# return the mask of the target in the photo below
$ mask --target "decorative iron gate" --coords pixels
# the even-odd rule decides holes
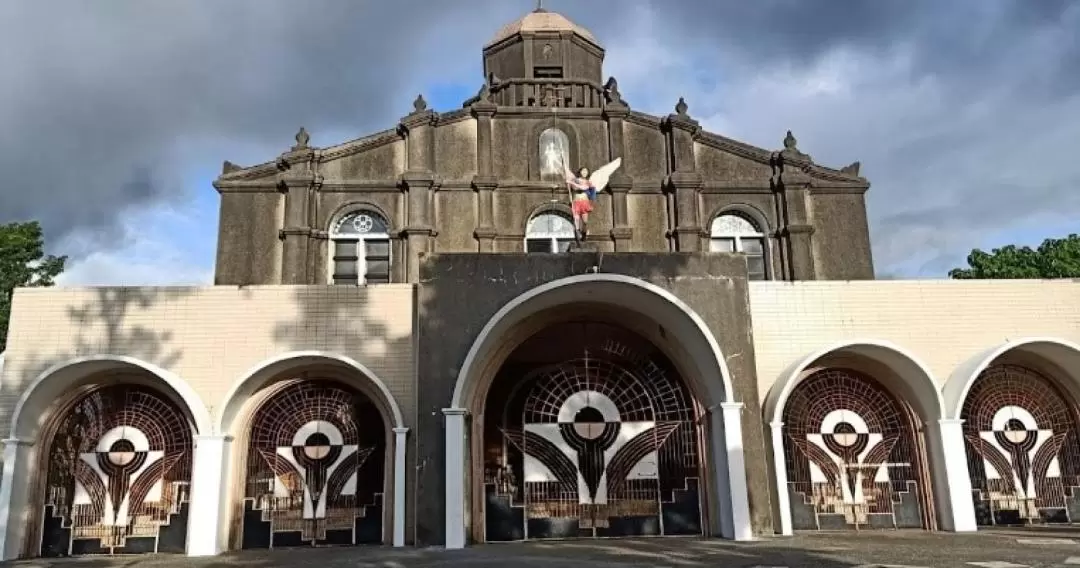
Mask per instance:
[[[699,435],[696,408],[685,388],[662,367],[610,340],[580,358],[541,368],[526,378],[505,411],[500,429],[503,439],[501,467],[487,474],[486,539],[490,541],[556,538],[702,534]]]
[[[181,410],[159,393],[144,387],[121,385],[97,390],[79,401],[61,420],[49,447],[43,522],[40,535],[40,555],[46,557],[99,554],[180,553],[185,551],[192,452],[192,428]]]
[[[1074,411],[1052,381],[1034,370],[1014,365],[996,365],[983,372],[976,380],[968,394],[962,410],[963,425],[977,522],[982,525],[1011,525],[1043,522],[1066,523],[1080,520],[1080,448]]]
[[[791,394],[784,411],[785,453],[793,528],[797,530],[842,530],[928,527],[928,479],[921,440],[916,434],[910,412],[873,379],[853,371],[830,369],[817,372],[800,383]]]
[[[242,548],[261,548],[332,545],[378,544],[382,542],[383,455],[385,446],[385,428],[379,411],[367,397],[331,381],[304,381],[288,386],[273,396],[254,414],[247,458],[247,473],[242,515]]]

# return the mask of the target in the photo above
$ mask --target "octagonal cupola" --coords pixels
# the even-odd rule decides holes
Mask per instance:
[[[604,50],[592,32],[561,14],[539,7],[521,18],[502,27],[494,37],[484,47],[484,70],[487,77],[493,76],[501,81],[530,80],[563,80],[571,83],[582,82],[600,86],[602,82],[602,65],[604,57]]]

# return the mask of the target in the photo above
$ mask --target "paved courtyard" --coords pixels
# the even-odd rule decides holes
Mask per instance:
[[[515,568],[626,567],[684,568],[720,566],[744,567],[873,568],[1034,568],[1080,566],[1080,527],[990,531],[965,535],[911,532],[837,533],[804,535],[788,538],[769,538],[750,543],[734,543],[718,540],[664,538],[660,539],[587,541],[489,545],[454,551],[438,549],[343,548],[266,551],[234,553],[215,558],[194,559],[164,556],[20,561],[2,566],[23,567],[63,566],[72,568],[149,567],[259,568],[281,566],[316,566],[320,568],[415,568],[446,566]]]

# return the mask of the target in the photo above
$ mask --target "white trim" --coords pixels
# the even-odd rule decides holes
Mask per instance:
[[[146,371],[159,379],[174,391],[182,400],[194,422],[197,435],[211,432],[212,423],[209,412],[201,398],[187,382],[173,373],[156,365],[132,357],[120,355],[95,355],[70,359],[52,366],[38,375],[23,392],[12,414],[10,433],[10,438],[19,438],[25,436],[31,439],[36,438],[36,431],[25,433],[20,431],[20,421],[26,407],[34,399],[42,385],[60,373],[65,371],[78,372],[77,367],[90,367],[84,376],[121,365],[136,367]],[[71,381],[62,381],[57,392],[48,394],[46,405],[55,400],[55,396],[67,390],[72,386]]]
[[[394,501],[392,543],[393,547],[403,547],[405,542],[406,492],[406,471],[407,435],[410,428],[402,427],[394,427],[393,431],[395,435],[394,456],[394,493],[393,497]]]
[[[445,478],[446,548],[460,548],[465,545],[468,508],[466,466],[468,435],[465,418],[470,390],[487,363],[492,351],[500,346],[506,333],[532,315],[577,299],[616,306],[642,315],[665,327],[672,340],[690,351],[691,385],[699,402],[710,408],[727,404],[736,405],[730,372],[716,339],[700,316],[674,294],[656,285],[630,276],[604,273],[594,273],[567,277],[546,283],[517,296],[497,311],[476,337],[459,371],[449,408],[444,409],[446,445]],[[741,430],[741,424],[725,424],[731,418],[726,414],[713,420],[709,433],[711,465],[719,485],[706,496],[710,508],[718,507],[715,518],[728,538],[744,538],[752,532],[748,511],[741,514],[742,503],[748,502]]]
[[[771,443],[772,451],[773,481],[775,485],[780,526],[779,534],[791,535],[793,531],[790,499],[787,494],[788,484],[782,431],[784,410],[790,394],[801,380],[806,369],[825,356],[838,352],[853,352],[884,364],[896,373],[901,379],[906,380],[916,396],[921,394],[932,399],[918,401],[922,407],[918,409],[924,422],[934,422],[944,417],[945,405],[931,370],[911,352],[891,342],[867,338],[836,343],[813,352],[797,360],[783,371],[766,394],[763,411],[765,420],[772,429]],[[910,374],[897,367],[906,363],[918,378],[913,380]],[[890,353],[894,361],[888,361]],[[936,464],[930,464],[933,470]]]
[[[925,421],[935,421],[945,417],[945,405],[932,372],[919,358],[905,348],[888,341],[866,338],[838,342],[815,351],[797,360],[784,370],[766,394],[764,408],[765,420],[770,423],[782,422],[784,408],[791,393],[803,377],[801,376],[808,367],[821,358],[836,352],[853,352],[884,364],[904,379],[910,378],[892,362],[885,360],[880,356],[890,353],[910,365],[919,377],[919,384],[908,381],[908,386],[914,390],[916,395],[922,394],[933,399],[914,401],[920,404],[921,408],[916,408],[923,414],[921,418]]]
[[[298,367],[304,363],[304,359],[321,359],[339,362],[357,371],[375,386],[392,413],[390,428],[405,427],[401,410],[395,399],[383,381],[366,366],[349,357],[331,352],[311,350],[282,353],[260,362],[246,372],[230,389],[222,400],[221,411],[214,423],[214,432],[223,435],[232,435],[233,422],[248,399],[247,393],[243,392],[252,380],[258,378],[269,378],[260,376],[273,366],[292,361],[296,362]],[[254,390],[262,385],[257,385],[250,390]]]
[[[727,490],[721,494],[721,501],[725,506],[721,514],[730,515],[730,520],[726,523],[732,531],[724,537],[738,541],[746,541],[753,540],[753,533],[750,515],[747,481],[745,467],[745,454],[743,450],[743,437],[741,428],[743,403],[727,402],[719,405],[721,415],[722,435],[725,443],[726,467],[725,473]]]
[[[214,556],[227,550],[229,523],[228,475],[232,437],[219,435],[208,435],[194,437],[194,453],[192,465],[191,490],[189,501],[189,517],[186,547],[186,555],[191,557]]]
[[[1061,364],[1060,359],[1074,357],[1080,363],[1080,344],[1060,338],[1036,336],[1012,339],[975,355],[957,367],[947,380],[942,390],[948,418],[960,418],[966,397],[976,379],[998,358],[1012,350],[1020,350],[1033,352],[1069,372],[1080,373],[1080,365]],[[1078,384],[1063,385],[1063,387],[1075,391],[1080,388]],[[1080,381],[1080,375],[1071,377],[1075,383]]]
[[[708,403],[734,402],[732,381],[724,357],[714,336],[700,316],[674,294],[654,284],[629,276],[617,274],[598,273],[571,276],[552,281],[532,289],[513,299],[496,312],[476,337],[458,373],[451,401],[451,408],[464,408],[465,389],[469,386],[470,377],[484,348],[489,347],[488,342],[498,342],[498,335],[492,338],[495,327],[508,324],[508,317],[529,302],[560,289],[588,283],[610,283],[629,286],[651,294],[673,306],[696,327],[708,344],[718,366],[723,390],[723,398]],[[642,306],[621,306],[640,313]],[[595,301],[605,304],[605,297],[596,297]],[[700,377],[707,383],[711,377]],[[698,393],[703,396],[708,393]]]
[[[467,478],[465,457],[467,440],[466,420],[467,410],[462,408],[447,408],[442,410],[445,423],[445,470],[444,475],[446,487],[445,518],[445,549],[460,549],[466,546],[466,515],[465,486]]]
[[[963,429],[963,420],[953,419],[942,419],[928,424],[927,433],[928,449],[937,465],[931,472],[942,530],[953,532],[972,532],[977,530],[970,475],[967,460],[967,452]]]
[[[340,214],[331,222],[327,240],[327,283],[336,284],[334,279],[335,265],[334,259],[337,241],[357,241],[357,286],[367,285],[366,278],[367,240],[388,241],[387,261],[392,271],[393,261],[393,241],[389,233],[389,221],[381,213],[360,205],[354,209],[351,209]],[[362,214],[375,218],[383,224],[387,230],[383,232],[355,233],[345,233],[337,232],[336,228],[343,222],[351,216],[356,216]]]
[[[559,240],[573,240],[576,238],[573,221],[560,211],[551,209],[543,209],[528,219],[526,223],[526,227],[525,236],[522,242],[525,252],[528,253],[528,241],[533,240],[547,240],[549,245],[548,253],[557,253],[561,252],[558,245]],[[567,222],[569,226],[568,232],[530,230],[534,222],[541,218],[541,217],[552,216],[563,220]]]

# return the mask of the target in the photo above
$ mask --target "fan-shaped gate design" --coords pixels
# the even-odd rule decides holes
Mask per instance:
[[[40,531],[40,555],[45,556],[184,552],[187,533],[188,496],[192,459],[192,428],[181,410],[158,392],[146,387],[119,385],[99,389],[79,400],[61,419],[49,446],[43,522]]]
[[[785,455],[792,514],[792,527],[797,530],[838,530],[930,527],[929,476],[925,468],[924,447],[914,427],[913,413],[872,378],[853,371],[830,369],[817,372],[803,380],[791,393],[783,414]]]
[[[385,428],[380,413],[366,396],[331,381],[301,381],[286,387],[269,398],[254,414],[248,447],[245,490],[242,513],[242,548],[261,548],[330,545],[376,544],[382,541],[382,508],[384,469]]]
[[[1032,369],[1015,365],[996,365],[983,372],[975,381],[965,400],[962,415],[977,523],[984,525],[1006,525],[1045,522],[1075,522],[1080,520],[1080,447],[1075,410],[1052,381]]]
[[[695,404],[678,379],[648,359],[635,357],[619,344],[608,342],[602,347],[586,349],[581,357],[536,369],[524,378],[504,409],[490,409],[494,416],[502,415],[498,430],[502,437],[500,464],[486,472],[486,539],[491,540],[701,534],[702,526],[699,437]]]

